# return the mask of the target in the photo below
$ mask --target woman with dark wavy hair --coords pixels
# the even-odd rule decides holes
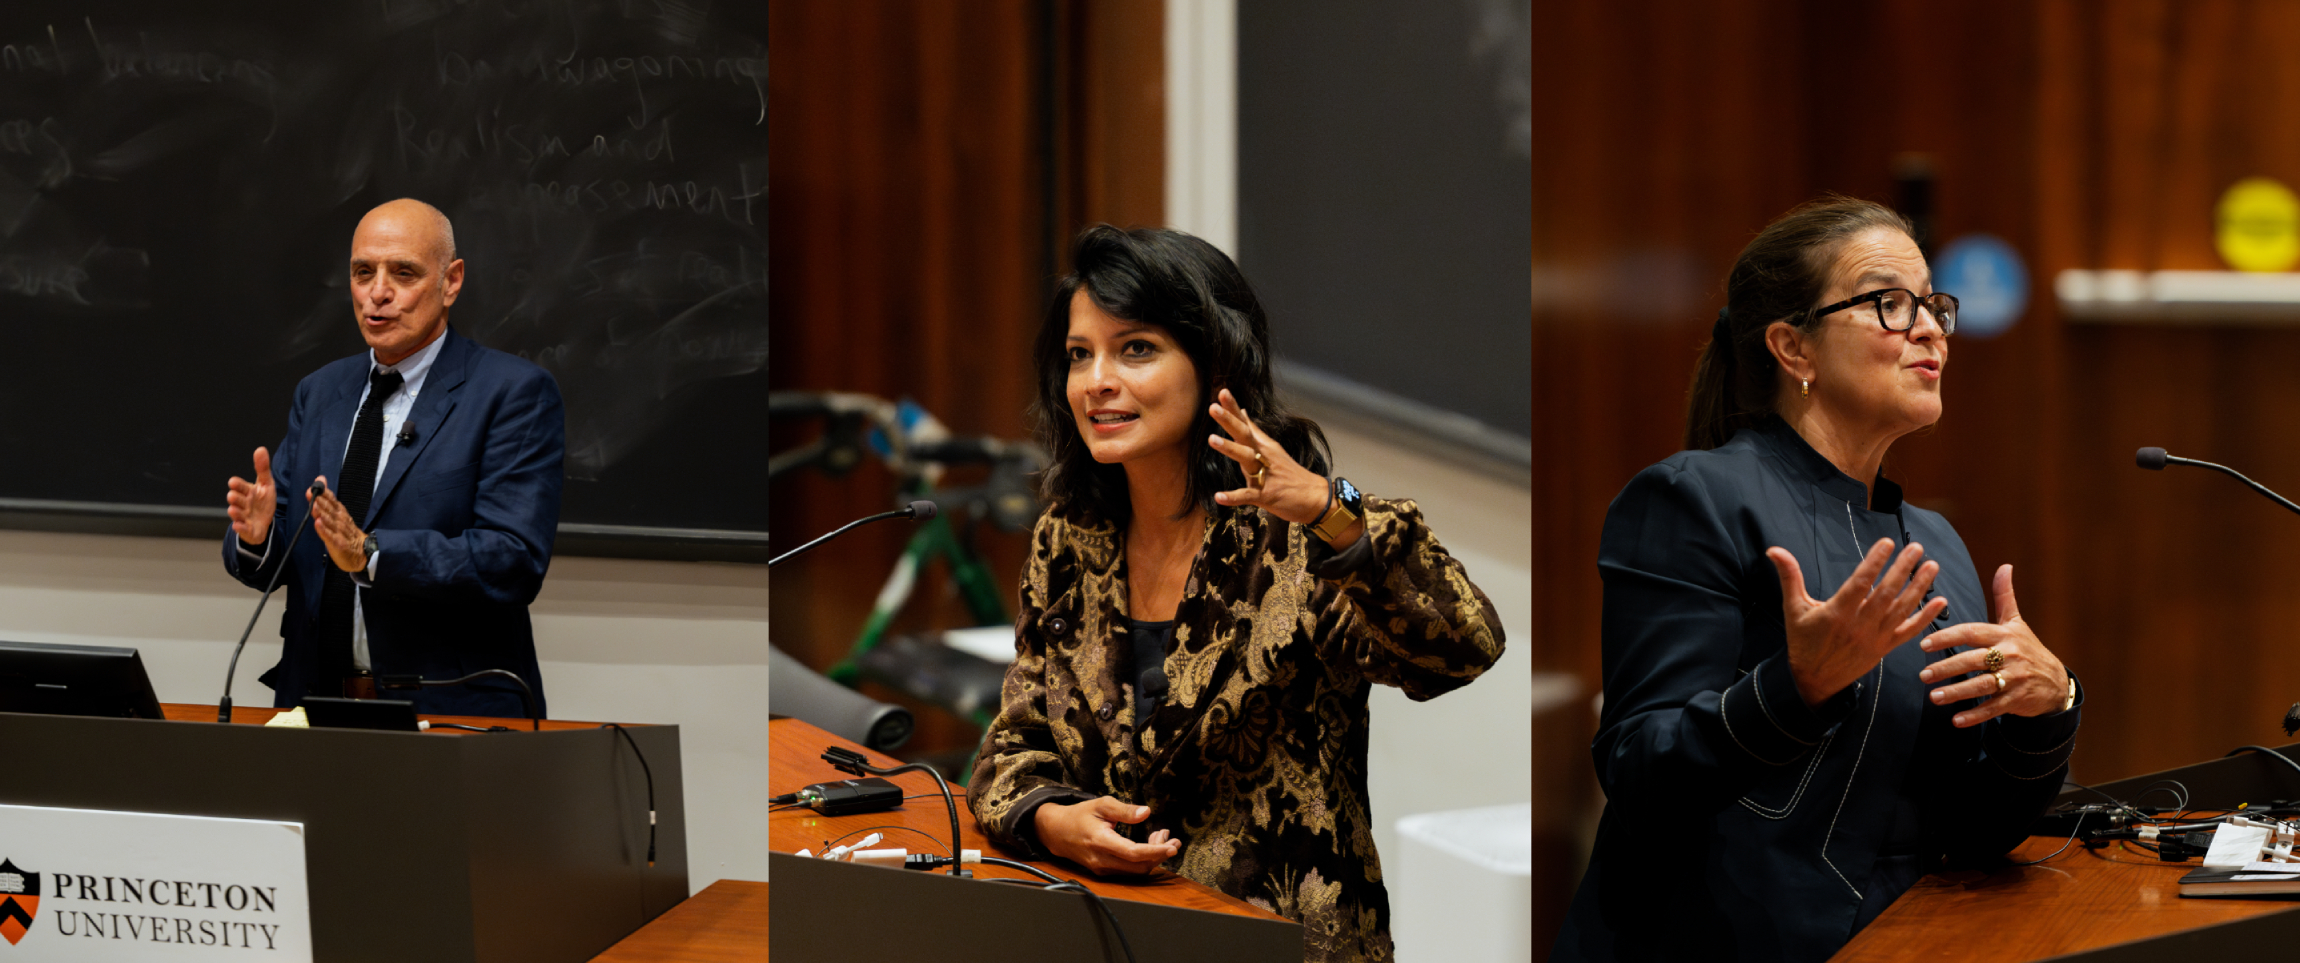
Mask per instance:
[[[1288,412],[1272,387],[1267,318],[1231,259],[1187,233],[1095,226],[1078,238],[1072,274],[1059,283],[1034,346],[1039,389],[1032,411],[1053,463],[1040,479],[1048,509],[1037,525],[1021,590],[1017,652],[970,784],[969,803],[989,837],[1039,857],[1060,856],[1098,874],[1172,871],[1304,924],[1306,961],[1390,960],[1387,899],[1372,838],[1365,774],[1369,684],[1381,682],[1424,700],[1467,684],[1500,657],[1503,635],[1490,603],[1428,530],[1413,502],[1365,496],[1330,470],[1325,440],[1315,424]]]

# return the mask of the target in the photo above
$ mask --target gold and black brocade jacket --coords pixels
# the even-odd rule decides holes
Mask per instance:
[[[1115,527],[1055,509],[1039,519],[1022,586],[1016,659],[1005,676],[1000,711],[986,732],[967,798],[984,831],[998,843],[1045,855],[1020,822],[1039,804],[1111,796],[1152,809],[1145,823],[1120,829],[1136,841],[1164,828],[1182,843],[1167,869],[1304,924],[1306,961],[1390,961],[1389,906],[1371,830],[1366,778],[1369,685],[1383,682],[1423,701],[1467,684],[1495,662],[1505,643],[1493,606],[1430,532],[1412,501],[1365,498],[1365,537],[1338,554],[1297,526],[1253,508],[1215,508],[1185,588],[1164,668],[1169,690],[1138,734],[1128,622],[1123,538]]]

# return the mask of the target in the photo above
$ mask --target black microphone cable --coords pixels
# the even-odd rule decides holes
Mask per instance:
[[[218,723],[229,723],[232,706],[231,690],[236,674],[236,665],[269,598],[292,561],[293,552],[309,522],[317,494],[324,490],[324,483],[315,482],[307,492],[307,509],[302,521],[297,526],[277,569],[263,593],[255,610],[236,647],[228,665],[226,686],[219,704]],[[276,535],[276,531],[268,534]]]
[[[2294,770],[2300,770],[2300,764],[2277,750],[2257,745],[2248,744],[2232,749],[2223,758],[2234,756],[2240,753],[2250,751],[2264,754],[2273,758]]]
[[[649,839],[646,857],[649,868],[655,866],[657,852],[656,839],[657,814],[654,786],[651,770],[641,750],[625,728],[618,723],[605,723],[598,728],[611,728],[620,734],[642,766],[646,781],[648,802],[647,807]]]
[[[1025,864],[1003,859],[984,857],[981,862],[1024,870],[1054,882],[1045,882],[1008,878],[991,878],[989,882],[1037,886],[1047,892],[1067,891],[1083,894],[1110,924],[1128,963],[1134,963],[1135,959],[1130,943],[1121,926],[1101,896],[1078,881],[1058,879]]]
[[[959,848],[960,839],[954,799],[946,783],[933,767],[916,763],[885,769],[869,766],[860,753],[834,746],[825,750],[822,757],[843,772],[887,776],[908,771],[925,771],[936,779],[948,807],[952,824],[952,845],[947,856],[936,856],[930,853],[906,857],[905,869],[928,870],[944,865],[951,866],[953,876],[972,877],[960,867],[965,851]],[[1015,869],[1038,877],[1038,881],[1007,878],[983,878],[987,882],[1038,886],[1047,891],[1073,891],[1084,895],[1108,921],[1129,963],[1134,963],[1135,958],[1123,929],[1100,895],[1076,881],[1063,879],[1023,862],[983,855],[978,857],[979,863]],[[882,825],[855,830],[825,843],[826,848],[848,838],[875,830],[898,830],[917,833],[932,840],[932,836],[908,826]]]
[[[480,670],[452,680],[427,680],[418,675],[390,675],[377,677],[378,689],[406,689],[432,687],[459,686],[482,677],[498,677],[507,678],[517,685],[521,694],[523,709],[531,723],[531,731],[539,731],[540,714],[537,710],[532,689],[526,681],[515,673],[505,669],[493,668]]]
[[[949,816],[951,835],[950,856],[952,860],[950,876],[965,878],[972,876],[959,861],[963,854],[961,833],[954,797],[942,775],[930,765],[914,763],[888,768],[869,766],[867,758],[860,753],[838,746],[832,746],[824,750],[821,757],[835,768],[856,775],[892,776],[900,773],[916,771],[925,772],[935,780],[945,801]]]

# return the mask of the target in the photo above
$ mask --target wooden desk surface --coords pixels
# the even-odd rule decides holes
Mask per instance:
[[[2181,899],[2177,886],[2178,877],[2196,868],[2196,862],[2166,863],[2143,851],[2114,846],[2095,851],[2073,846],[2050,863],[1982,872],[1939,873],[1924,877],[1831,959],[1837,963],[1873,963],[1938,960],[1965,963],[2013,963],[2040,959],[2277,912],[2300,912],[2300,904],[2278,900]],[[2060,847],[2064,839],[2032,838],[2012,854],[2015,860],[2038,859]]]
[[[913,852],[942,852],[947,848],[951,821],[932,777],[914,772],[889,778],[908,795],[934,793],[934,798],[909,799],[897,810],[826,818],[806,808],[783,809],[768,815],[770,849],[790,854],[804,848],[820,854],[827,841],[870,826],[898,826],[911,831],[885,830],[880,848],[900,847]],[[1267,919],[1283,918],[1160,868],[1147,878],[1097,877],[1066,862],[1034,864],[1057,877],[1077,880],[1103,896]],[[892,767],[901,761],[872,752],[795,718],[770,721],[770,788],[779,795],[816,783],[853,777],[832,767],[820,758],[821,751],[833,744],[864,752],[874,766]],[[1021,855],[989,844],[967,806],[963,788],[952,786],[960,817],[961,848],[979,848],[985,855],[1025,861]],[[971,868],[981,877],[1031,878],[1029,874],[1003,867],[982,865]]]
[[[669,910],[595,959],[592,963],[723,963],[767,960],[770,921],[768,883],[722,879]]]
[[[160,706],[165,718],[172,721],[216,722],[217,706],[210,704],[186,704],[164,703]],[[452,723],[482,727],[502,726],[523,730],[528,729],[529,721],[525,719],[439,715],[421,715],[420,719],[436,723]],[[234,705],[232,712],[231,724],[249,724],[262,725],[282,711],[268,706]],[[541,730],[581,729],[596,728],[601,723],[545,719],[540,724]],[[426,735],[471,735],[476,733],[447,729],[432,729]],[[644,723],[623,723],[634,728]]]

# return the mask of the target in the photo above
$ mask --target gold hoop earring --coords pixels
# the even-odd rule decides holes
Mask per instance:
[[[1809,393],[1810,383],[1809,379],[1801,379],[1800,394],[1801,397],[1809,397]]]

